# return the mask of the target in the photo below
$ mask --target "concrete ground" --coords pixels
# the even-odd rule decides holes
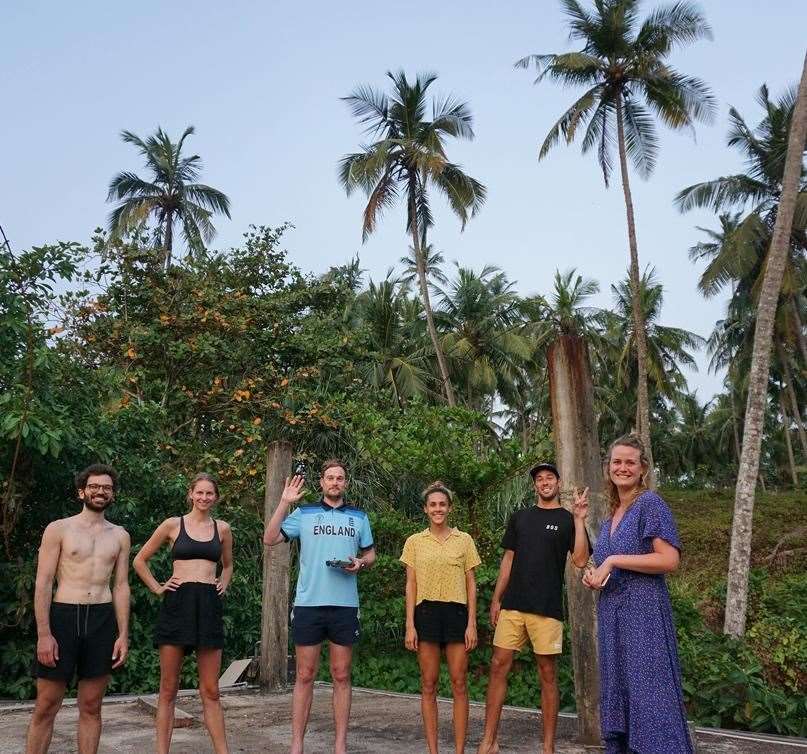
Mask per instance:
[[[355,689],[349,742],[350,754],[425,754],[417,697]],[[266,694],[255,691],[226,692],[223,697],[231,753],[287,752],[290,739],[290,694]],[[105,702],[100,754],[142,754],[153,750],[153,718],[130,697],[130,701]],[[778,739],[698,729],[699,754],[807,754],[807,739]],[[504,709],[500,740],[502,754],[535,754],[540,751],[540,714],[530,710]],[[309,754],[326,754],[332,750],[332,725],[329,687],[317,686],[306,742]],[[175,730],[172,749],[175,754],[205,754],[213,751],[201,720],[201,706],[195,694],[180,697],[178,707],[196,718],[195,726]],[[31,705],[0,706],[0,754],[22,754]],[[50,754],[74,754],[77,708],[66,705],[58,714]],[[573,742],[575,722],[572,716],[563,716],[560,721],[557,754],[585,754],[588,750]],[[440,702],[441,751],[453,752],[451,741],[451,702]],[[467,752],[472,754],[481,735],[484,711],[481,705],[472,705]]]

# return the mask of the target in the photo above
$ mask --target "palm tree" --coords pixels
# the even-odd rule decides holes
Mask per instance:
[[[701,336],[686,330],[659,324],[663,301],[663,287],[658,281],[653,268],[648,268],[640,281],[641,308],[647,339],[648,356],[647,361],[648,379],[655,393],[675,403],[686,390],[687,381],[681,367],[685,366],[696,370],[696,363],[691,351],[701,348],[706,342]],[[632,313],[634,307],[632,287],[626,279],[611,287],[614,303],[614,311],[603,311],[602,318],[618,349],[619,355],[616,363],[618,380],[626,387],[632,386],[636,378],[635,373],[637,341],[634,320]]]
[[[466,402],[471,407],[479,410],[497,394],[507,390],[519,371],[533,356],[532,339],[524,333],[519,298],[513,290],[513,285],[499,269],[488,265],[479,273],[458,266],[456,277],[449,287],[440,291],[441,299],[437,316],[443,336],[441,341]]]
[[[741,459],[736,488],[728,576],[724,633],[740,637],[745,631],[755,484],[758,473],[769,378],[771,349],[776,312],[790,248],[794,217],[801,197],[799,189],[804,168],[803,157],[807,140],[807,56],[806,54],[791,121],[783,172],[780,197],[759,295]]]
[[[590,341],[596,338],[598,319],[601,315],[601,310],[586,304],[587,300],[599,292],[599,283],[595,280],[583,277],[574,267],[562,273],[556,269],[553,284],[553,292],[547,297],[540,296],[525,300],[525,310],[530,318],[537,318],[544,328],[548,327],[552,336],[574,334],[586,337]]]
[[[524,323],[521,331],[532,340],[533,356],[519,369],[513,384],[503,383],[499,391],[508,408],[500,414],[506,420],[505,429],[511,433],[520,432],[524,451],[528,449],[534,429],[547,421],[551,414],[546,344],[565,335],[581,335],[589,345],[598,342],[598,320],[600,310],[587,304],[587,300],[599,291],[599,284],[594,280],[585,278],[573,268],[562,273],[556,269],[552,291],[547,296],[537,295],[521,300],[519,307]]]
[[[652,469],[647,378],[647,341],[639,301],[640,274],[633,204],[629,180],[628,157],[642,178],[648,178],[655,167],[658,145],[653,113],[672,129],[692,127],[695,120],[710,122],[714,107],[714,101],[705,83],[696,78],[682,75],[665,61],[674,49],[702,38],[711,38],[711,31],[703,16],[693,4],[683,1],[651,12],[640,25],[638,15],[639,0],[595,0],[591,11],[584,8],[578,0],[560,0],[570,26],[570,39],[583,41],[583,48],[578,52],[530,55],[518,61],[516,67],[527,68],[533,63],[538,71],[537,84],[546,78],[566,85],[583,86],[587,89],[552,126],[538,153],[542,160],[563,135],[567,145],[573,142],[581,126],[586,125],[582,143],[583,154],[594,148],[607,186],[613,166],[613,145],[616,140],[627,218],[634,325],[637,343],[637,409],[639,433],[650,455]]]
[[[428,329],[438,363],[444,394],[449,405],[456,405],[444,354],[440,344],[429,296],[425,253],[427,231],[433,225],[429,189],[433,187],[443,194],[464,228],[467,220],[478,212],[485,200],[486,188],[447,159],[444,141],[448,137],[473,139],[472,118],[468,105],[450,98],[432,101],[432,119],[427,121],[428,90],[437,78],[435,74],[420,74],[412,85],[403,73],[388,73],[393,90],[389,95],[367,86],[359,87],[345,99],[357,119],[376,140],[357,153],[347,155],[340,161],[339,178],[348,195],[358,187],[368,196],[363,223],[363,241],[373,232],[383,211],[402,198],[407,210],[406,230],[410,234],[415,256],[420,293],[426,315]]]
[[[442,270],[442,265],[446,262],[443,254],[435,249],[431,243],[423,247],[424,264],[427,280],[434,281],[443,285],[448,285],[448,279]],[[418,274],[418,267],[416,254],[413,247],[409,247],[409,254],[400,258],[400,262],[404,267],[404,272],[401,278],[401,282],[409,284],[413,283],[419,279]]]
[[[216,232],[210,218],[217,212],[230,218],[230,199],[222,192],[209,186],[195,182],[201,173],[201,158],[197,155],[182,158],[181,154],[185,139],[194,132],[194,126],[188,126],[177,143],[173,143],[168,135],[160,128],[145,141],[130,131],[121,131],[123,142],[134,144],[145,159],[147,168],[152,172],[151,181],[144,180],[134,173],[126,171],[116,175],[110,183],[107,201],[121,201],[109,215],[109,230],[114,238],[143,224],[152,216],[157,217],[156,244],[164,250],[164,262],[166,270],[170,267],[173,247],[173,229],[176,222],[181,222],[183,235],[190,251],[200,252],[212,240]]]
[[[377,284],[371,281],[367,290],[357,296],[354,308],[359,314],[359,320],[365,327],[369,335],[367,378],[369,383],[379,389],[389,389],[398,406],[402,407],[410,397],[427,394],[430,377],[423,342],[416,330],[419,317],[413,317],[408,296],[408,287],[390,274],[386,279]]]
[[[744,281],[757,299],[766,265],[772,234],[780,201],[788,137],[796,99],[796,90],[792,88],[775,102],[771,101],[767,86],[763,85],[758,92],[757,101],[765,115],[756,128],[750,128],[735,107],[729,110],[730,126],[727,144],[738,149],[746,159],[746,171],[695,184],[684,189],[674,199],[680,211],[708,207],[716,212],[739,209],[732,213],[724,212],[720,217],[722,232],[704,231],[713,235],[710,243],[698,244],[689,251],[692,259],[708,258],[709,263],[701,278],[700,287],[704,295],[713,295],[730,281]],[[782,287],[780,304],[787,312],[789,333],[799,348],[803,362],[807,365],[807,342],[804,337],[801,313],[805,276],[804,256],[807,251],[807,181],[802,167]]]

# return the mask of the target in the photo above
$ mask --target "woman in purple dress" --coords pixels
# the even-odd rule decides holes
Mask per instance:
[[[648,466],[643,446],[636,436],[626,435],[612,443],[606,461],[606,486],[610,499],[610,517],[603,523],[593,555],[596,568],[586,571],[582,580],[586,586],[600,591],[598,606],[599,659],[601,680],[601,718],[602,734],[607,754],[694,754],[686,723],[676,639],[669,596],[664,575],[675,570],[679,564],[680,543],[672,513],[661,497],[647,488],[644,481]]]

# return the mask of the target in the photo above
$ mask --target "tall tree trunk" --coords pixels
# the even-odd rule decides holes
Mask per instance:
[[[777,340],[776,344],[777,354],[782,367],[785,384],[785,389],[789,399],[794,421],[796,426],[802,450],[802,458],[807,463],[807,436],[801,418],[801,413],[794,387],[792,372],[789,365],[788,356],[780,340]]]
[[[170,270],[172,259],[173,233],[173,212],[166,212],[164,239],[165,251],[164,255],[165,271],[166,273]]]
[[[455,395],[452,387],[444,354],[440,344],[434,321],[433,312],[431,307],[426,274],[426,267],[417,220],[414,192],[410,189],[410,232],[412,236],[420,291],[427,322],[427,327],[435,352],[442,381],[443,389],[448,405],[452,407],[456,405]]]
[[[593,406],[593,388],[588,351],[585,341],[577,336],[563,335],[550,345],[547,354],[554,443],[562,483],[564,504],[568,509],[573,488],[590,487],[590,504],[587,528],[591,542],[595,544],[599,523],[608,516],[608,506],[603,490],[601,455]],[[566,582],[568,598],[579,739],[581,743],[595,746],[600,743],[600,726],[599,705],[600,683],[598,660],[596,594],[582,584],[579,571],[569,560],[566,567]]]
[[[730,383],[730,391],[731,413],[736,458],[739,466],[741,455],[741,446],[739,434],[738,418],[737,417],[735,395],[734,384],[732,380]]]
[[[802,165],[805,140],[807,136],[807,58],[806,54],[791,123],[780,199],[764,276],[759,298],[751,364],[741,460],[736,487],[728,576],[724,633],[738,637],[744,634],[746,621],[748,581],[751,550],[752,522],[756,480],[758,474],[767,392],[774,321],[786,263]]]
[[[648,485],[652,487],[656,484],[650,434],[650,415],[647,370],[647,344],[645,324],[641,303],[640,275],[633,203],[630,187],[625,142],[622,97],[617,97],[616,112],[620,166],[627,219],[630,260],[629,274],[632,297],[634,332],[637,348],[637,361],[638,373],[637,396],[639,427],[639,436],[645,447],[649,463]]]
[[[783,392],[780,391],[779,397],[780,411],[782,418],[782,425],[792,483],[795,490],[799,487],[794,455],[792,447],[790,432],[790,420],[787,411]]]
[[[270,547],[264,545],[263,589],[262,600],[260,667],[259,675],[261,685],[273,690],[280,690],[286,687],[288,675],[288,629],[289,563],[289,543],[283,543]],[[268,447],[265,486],[264,521],[268,525],[282,494],[286,478],[291,475],[293,452],[291,444],[286,441],[275,441]]]

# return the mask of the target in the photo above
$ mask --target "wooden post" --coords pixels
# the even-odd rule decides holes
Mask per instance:
[[[264,547],[263,589],[262,604],[260,668],[259,676],[261,685],[272,690],[280,690],[286,687],[288,668],[288,625],[289,561],[289,544],[283,543],[270,547]],[[265,526],[269,521],[283,492],[285,480],[291,473],[293,452],[291,444],[286,441],[275,441],[268,447],[265,489]]]
[[[575,487],[591,489],[587,529],[593,547],[601,523],[607,516],[607,505],[603,492],[602,464],[593,405],[593,386],[586,342],[578,336],[564,335],[550,345],[547,355],[556,460],[561,475],[562,501],[565,507],[571,508],[571,490]],[[599,706],[600,689],[598,659],[596,601],[595,593],[581,584],[581,572],[569,561],[565,570],[570,619],[573,667],[580,742],[586,745],[599,745],[601,740]]]

